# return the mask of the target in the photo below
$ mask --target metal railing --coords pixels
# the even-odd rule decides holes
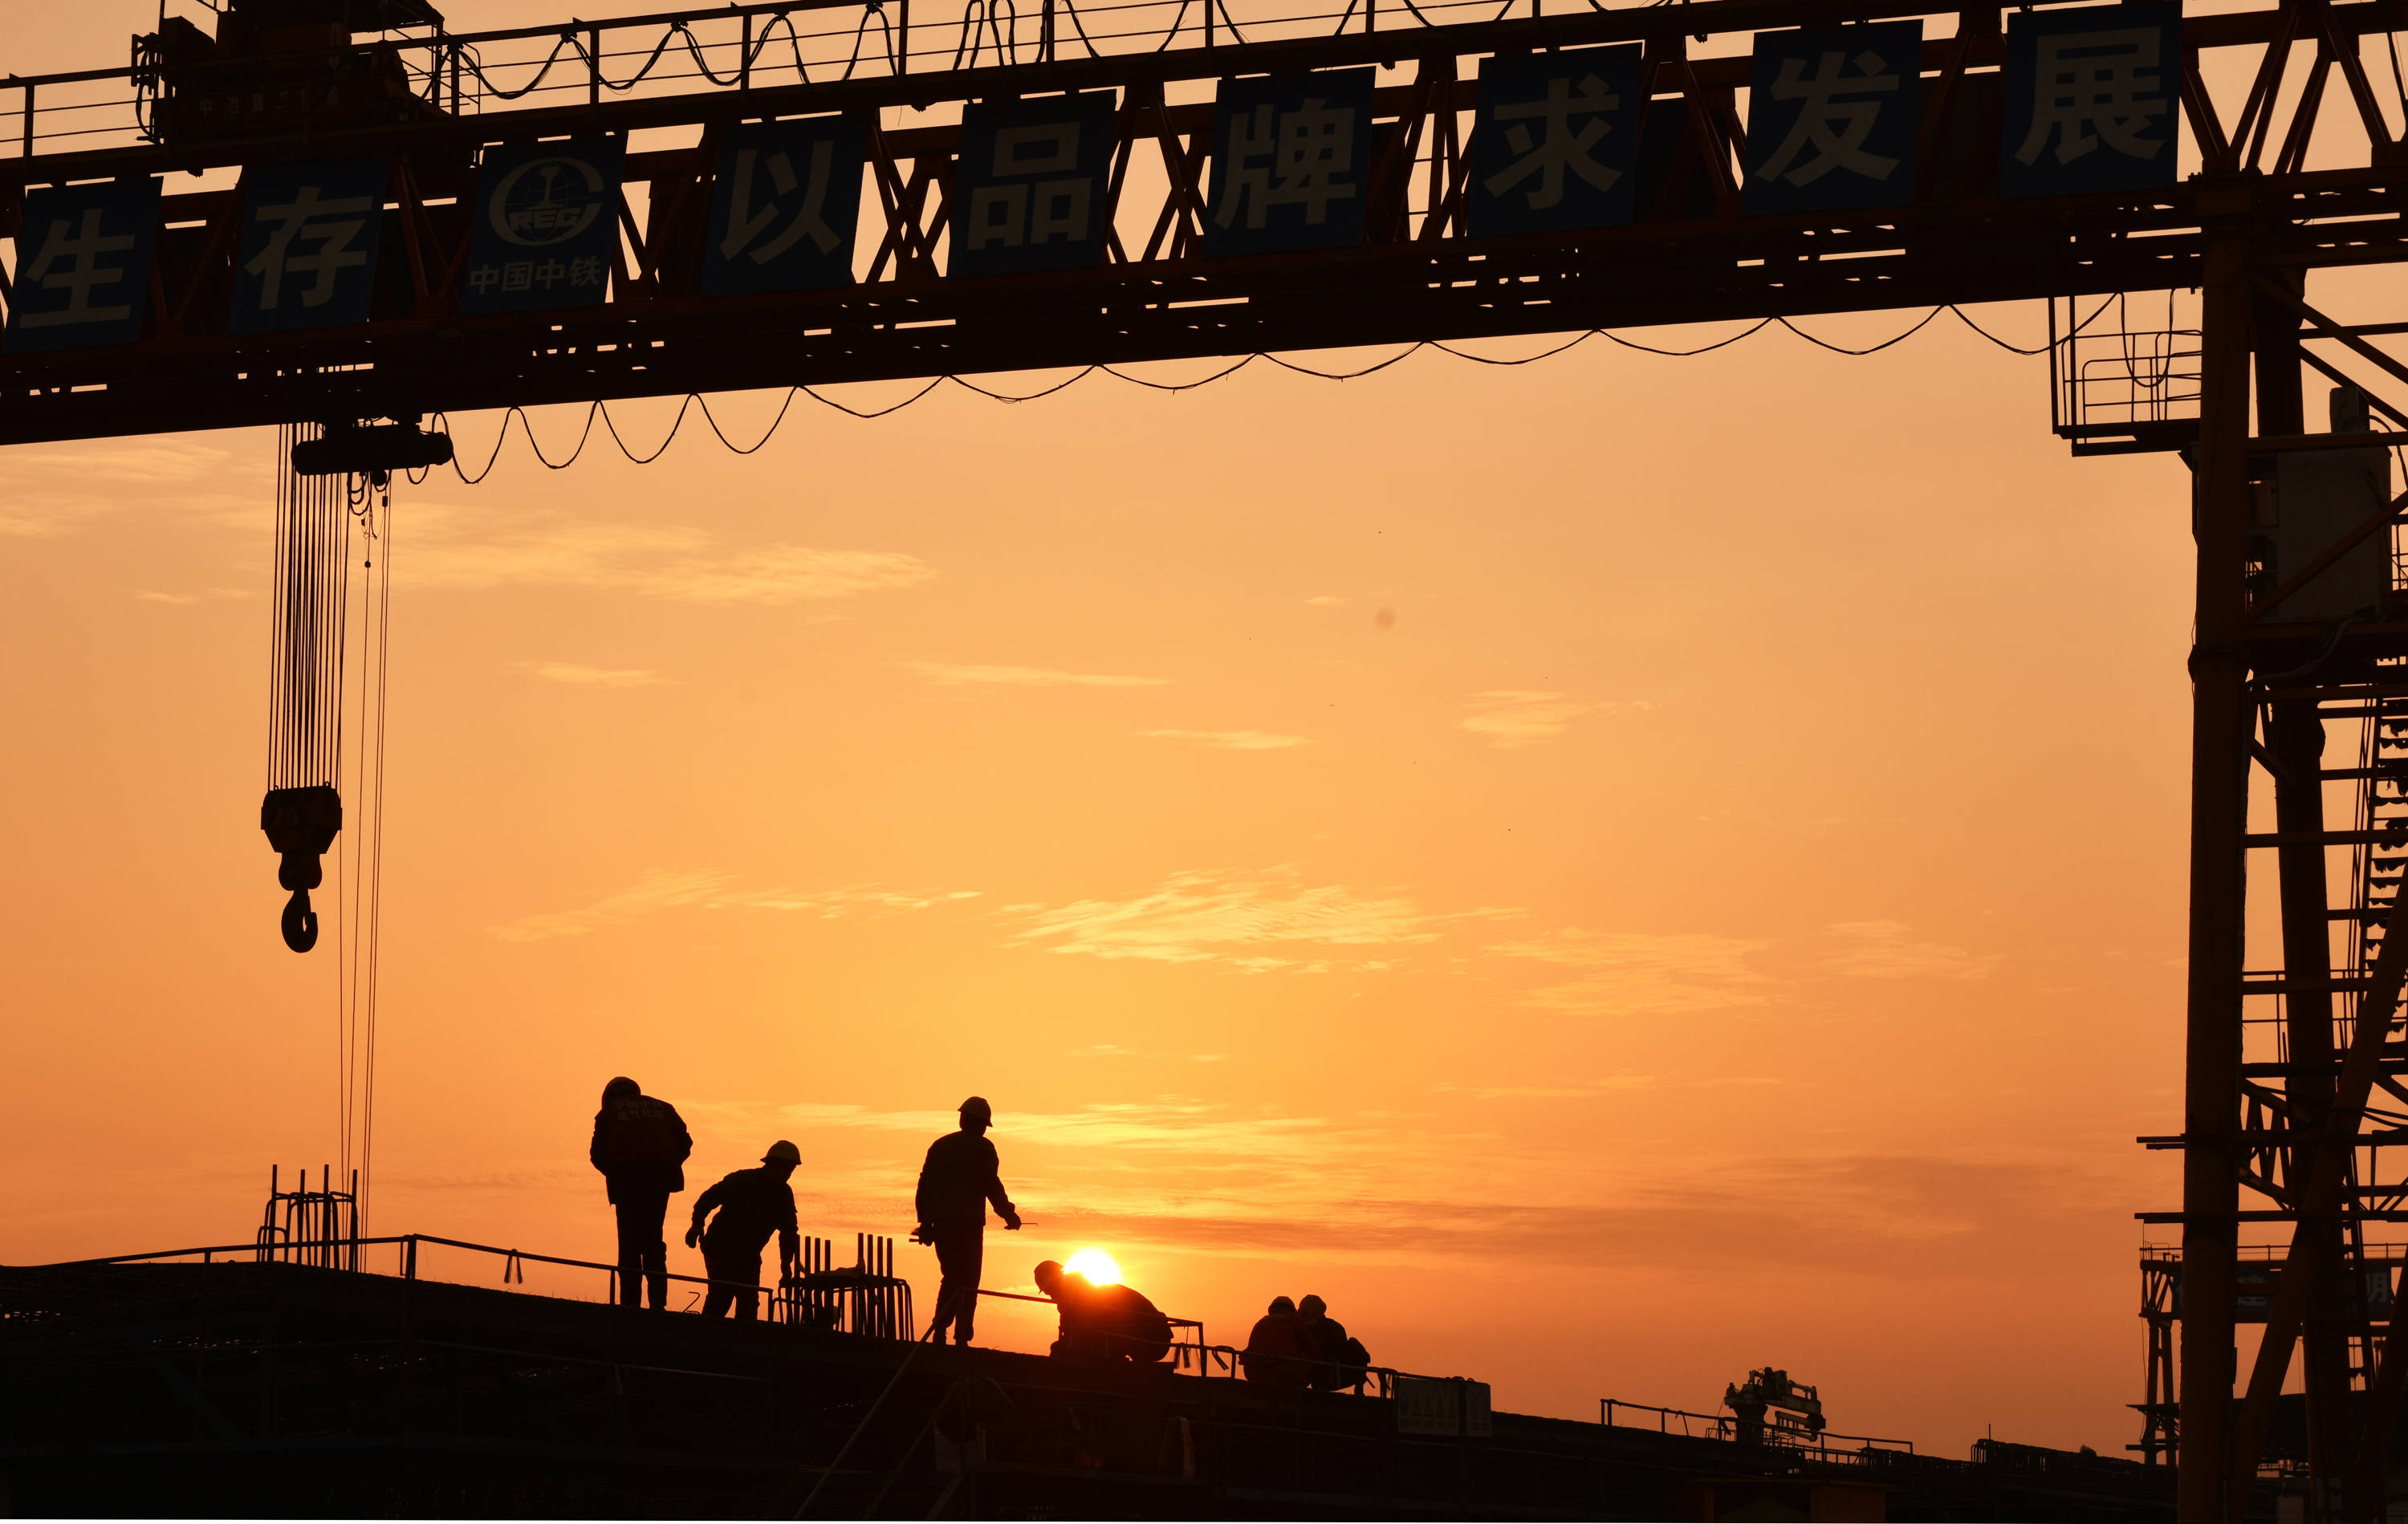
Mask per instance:
[[[1884,1457],[1914,1454],[1912,1441],[1809,1431],[1771,1421],[1759,1421],[1750,1426],[1729,1413],[1707,1414],[1612,1399],[1600,1399],[1601,1427],[1633,1429],[1692,1438],[1756,1443],[1833,1464],[1866,1464]],[[1654,1416],[1654,1423],[1618,1421],[1625,1416]],[[1756,1431],[1753,1440],[1745,1432],[1751,1427]]]
[[[208,1246],[62,1261],[37,1269],[60,1269],[197,1260],[204,1263],[287,1261],[316,1265],[320,1254],[351,1259],[344,1270],[411,1280],[437,1278],[421,1275],[421,1247],[433,1246],[499,1258],[503,1285],[523,1285],[527,1264],[598,1272],[606,1277],[603,1304],[620,1300],[620,1265],[480,1244],[428,1233]],[[788,1276],[776,1287],[668,1272],[666,1282],[710,1290],[716,1288],[767,1296],[771,1321],[893,1340],[908,1339],[912,1318],[908,1283],[858,1267],[827,1272],[842,1278],[839,1285],[810,1285],[809,1275]],[[397,1251],[393,1271],[379,1271],[358,1256],[359,1249],[390,1246]]]

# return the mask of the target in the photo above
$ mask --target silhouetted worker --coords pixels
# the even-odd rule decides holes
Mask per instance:
[[[690,1133],[673,1105],[642,1094],[635,1080],[622,1076],[608,1081],[596,1117],[589,1158],[605,1176],[609,1201],[616,1207],[621,1303],[630,1308],[641,1306],[646,1287],[655,1311],[666,1307],[667,1283],[664,1222],[667,1197],[685,1189],[681,1165],[693,1150]]]
[[[1326,1303],[1320,1296],[1308,1294],[1298,1303],[1297,1309],[1308,1349],[1313,1361],[1310,1384],[1324,1390],[1359,1390],[1368,1378],[1369,1354],[1360,1341],[1350,1336],[1342,1324],[1327,1316]]]
[[[918,1225],[913,1238],[936,1248],[941,1277],[934,1316],[924,1338],[942,1343],[949,1326],[957,1345],[968,1345],[972,1337],[981,1275],[987,1204],[992,1204],[1009,1230],[1018,1231],[1022,1221],[999,1179],[996,1148],[983,1136],[994,1118],[987,1101],[973,1095],[959,1107],[960,1130],[936,1139],[929,1148],[918,1182],[915,1204]]]
[[[1307,1334],[1292,1299],[1280,1295],[1269,1303],[1266,1316],[1254,1325],[1240,1359],[1247,1380],[1268,1385],[1302,1388],[1308,1384],[1312,1352]]]
[[[1125,1360],[1147,1365],[1168,1358],[1171,1347],[1170,1321],[1146,1297],[1123,1284],[1097,1286],[1082,1274],[1065,1271],[1059,1261],[1046,1261],[1037,1265],[1033,1279],[1039,1290],[1055,1303],[1059,1311],[1059,1332],[1050,1353],[1058,1358],[1097,1360]]]
[[[783,1139],[769,1147],[759,1167],[730,1173],[698,1197],[685,1241],[689,1248],[700,1243],[710,1280],[703,1316],[721,1317],[733,1303],[738,1319],[757,1319],[761,1251],[774,1232],[780,1238],[781,1279],[793,1273],[801,1259],[796,1203],[788,1181],[800,1161],[798,1148]],[[716,1208],[707,1231],[703,1219]]]

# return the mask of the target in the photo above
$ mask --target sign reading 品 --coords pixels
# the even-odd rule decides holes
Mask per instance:
[[[617,241],[617,211],[623,165],[623,142],[614,136],[488,148],[481,163],[460,300],[463,314],[518,311],[599,304],[605,300]]]
[[[1114,139],[1115,96],[1107,91],[996,105],[972,104],[964,110],[954,196],[957,208],[949,273],[970,278],[1102,264],[1111,221],[1110,168]]]

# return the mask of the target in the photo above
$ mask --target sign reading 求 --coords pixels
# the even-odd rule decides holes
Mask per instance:
[[[1634,221],[1640,117],[1648,98],[1641,83],[1641,46],[1637,44],[1528,55],[1492,55],[1481,64],[1468,192],[1469,231],[1476,236],[1623,225]]]
[[[465,315],[600,304],[605,299],[617,238],[616,211],[622,173],[623,142],[614,136],[488,148],[480,167],[460,299]]]
[[[381,157],[263,166],[246,171],[243,228],[236,263],[228,331],[242,334],[360,323],[370,318],[388,164]]]
[[[722,138],[701,278],[702,295],[713,296],[813,289],[850,284],[867,128],[860,117],[834,116],[740,126]]]
[[[971,104],[963,110],[950,273],[969,278],[1102,264],[1111,224],[1110,165],[1114,141],[1114,94],[1106,91],[995,105]]]
[[[1374,69],[1367,67],[1294,75],[1222,79],[1217,89],[1208,212],[1203,230],[1203,253],[1216,256],[1353,246],[1363,242],[1372,134]]]
[[[2000,169],[2000,193],[2010,197],[2160,188],[2175,183],[2181,5],[2143,3],[2015,14],[2008,31]]]
[[[29,191],[16,244],[18,260],[6,338],[8,350],[23,352],[131,343],[140,339],[159,219],[160,181],[148,178]]]
[[[1754,49],[1742,206],[1748,214],[1774,214],[1904,204],[1912,192],[1918,121],[1923,23],[1915,21],[1757,33]]]

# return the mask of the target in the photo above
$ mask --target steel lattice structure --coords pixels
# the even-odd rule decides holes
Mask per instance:
[[[2184,18],[2172,78],[2199,172],[2158,189],[2002,198],[1995,168],[2009,31],[1999,5],[1934,9],[1899,0],[1720,0],[1627,10],[1521,0],[1486,19],[1429,24],[1430,7],[1234,23],[1217,0],[1153,30],[1110,32],[1057,0],[1010,19],[984,0],[940,25],[876,5],[766,5],[472,36],[408,35],[359,46],[392,61],[420,104],[380,121],[289,116],[214,139],[179,135],[165,64],[0,82],[18,104],[17,155],[0,158],[0,234],[20,231],[27,188],[350,155],[385,155],[405,274],[366,323],[238,335],[224,317],[244,207],[238,189],[165,194],[144,336],[115,348],[0,352],[0,444],[1097,363],[2191,288],[2202,301],[2197,337],[2154,340],[2180,384],[2113,417],[2086,406],[2075,321],[2060,329],[2057,427],[2082,449],[2184,449],[2192,466],[2198,552],[2186,1111],[2181,1210],[2182,1253],[2151,1261],[2161,1336],[2180,1273],[2179,1392],[2150,1391],[2148,1448],[2178,1448],[2185,1518],[2241,1518],[2252,1504],[2275,1396],[2303,1347],[2312,1517],[2377,1518],[2408,1357],[2391,1317],[2393,1251],[2368,1237],[2408,1215],[2408,1044],[2394,1039],[2408,937],[2383,937],[2408,851],[2408,607],[2306,619],[2294,601],[2358,546],[2386,546],[2403,497],[2311,551],[2272,552],[2258,510],[2291,459],[2336,449],[2381,452],[2407,425],[2408,368],[2372,340],[2408,325],[2344,326],[2308,302],[2311,271],[2408,261],[2408,145],[2382,62],[2408,23],[2408,0],[2304,0]],[[1779,29],[1926,19],[1913,192],[1897,205],[1834,212],[1751,215],[1741,183],[1755,102],[1746,39]],[[1465,213],[1477,77],[1484,58],[1637,42],[1654,152],[1627,225],[1475,238]],[[1214,79],[1372,64],[1384,69],[1358,244],[1211,259],[1202,250]],[[750,121],[848,111],[875,115],[866,152],[870,194],[854,279],[824,289],[706,297],[699,257],[720,135]],[[1112,93],[1106,257],[1091,267],[966,278],[946,255],[965,106],[1072,91]],[[609,302],[537,313],[462,313],[475,157],[483,147],[585,134],[685,138],[626,154]],[[2273,853],[2284,947],[2264,974],[2247,955],[2243,903],[2252,852]],[[2272,1243],[2248,1288],[2268,1332],[2246,1389],[2233,1402],[2243,1226]],[[2308,429],[2310,372],[2372,392],[2372,420],[2329,434]],[[493,65],[511,50],[554,71],[505,104]],[[2335,766],[2325,720],[2357,723],[2368,739]],[[2253,769],[2271,778],[2273,820],[2250,820]],[[2356,819],[2327,821],[2331,786],[2354,794]]]

